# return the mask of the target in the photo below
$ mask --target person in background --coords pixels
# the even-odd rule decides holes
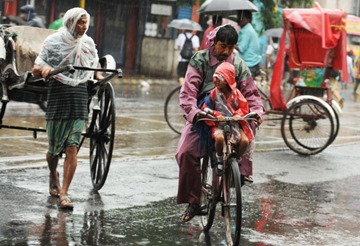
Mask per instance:
[[[203,38],[200,46],[200,50],[206,49],[207,48],[206,43],[207,42],[209,33],[214,30],[214,29],[222,24],[223,20],[222,16],[218,15],[213,15],[212,17],[212,21],[211,23],[205,31],[203,35]]]
[[[353,74],[354,66],[353,55],[353,51],[351,50],[347,52],[347,61],[348,73],[348,77],[349,81],[347,82],[342,81],[341,85],[342,87],[342,89],[347,89],[347,85],[348,83],[352,83],[354,81]]]
[[[340,71],[332,69],[330,73],[329,82],[329,86],[331,90],[332,94],[332,98],[338,102],[340,107],[343,108],[344,106],[344,100],[340,94],[341,89],[340,80],[341,75]]]
[[[256,32],[251,23],[252,19],[252,12],[248,10],[242,10],[238,12],[238,23],[241,28],[238,39],[237,46],[239,52],[239,56],[243,59],[249,68],[253,77],[257,76],[260,72],[260,65],[262,58],[258,36]]]
[[[191,39],[194,51],[194,53],[198,51],[200,46],[200,44],[199,37],[195,34],[193,34],[192,30],[183,30],[178,36],[176,40],[176,49],[181,51],[185,43],[186,39],[186,38]],[[189,63],[189,59],[187,59],[183,58],[179,53],[178,59],[178,63],[177,70],[178,80],[181,85],[184,83],[186,71],[187,71],[187,67]]]
[[[20,8],[20,18],[25,21],[25,24],[23,25],[29,26],[41,28],[45,28],[45,26],[43,23],[42,19],[39,17],[38,17],[34,7],[30,5],[25,5]]]
[[[68,196],[68,191],[77,167],[77,156],[78,148],[83,128],[88,117],[88,100],[87,81],[93,78],[95,72],[77,70],[72,74],[65,72],[58,74],[49,80],[47,100],[46,121],[46,130],[48,137],[48,150],[46,158],[50,172],[49,179],[49,193],[53,196],[59,197],[58,205],[60,209],[73,209],[73,204]],[[72,8],[65,13],[64,18],[64,27],[57,32],[48,36],[44,42],[32,70],[34,76],[41,76],[46,79],[53,70],[70,64],[76,66],[95,68],[99,67],[99,60],[97,50],[94,42],[92,38],[86,35],[89,26],[90,16],[83,8]],[[63,170],[63,179],[62,186],[60,186],[59,175],[57,168],[59,159],[64,152],[65,156]],[[104,77],[98,71],[95,75],[96,80]]]
[[[213,77],[216,68],[224,61],[231,63],[235,66],[237,87],[245,97],[248,103],[250,112],[256,112],[259,117],[258,122],[251,122],[251,127],[255,135],[256,127],[262,123],[262,117],[265,112],[260,95],[253,80],[249,69],[244,61],[237,55],[233,52],[238,39],[238,34],[234,27],[230,25],[224,25],[215,29],[210,33],[207,45],[207,49],[199,51],[193,55],[188,66],[184,84],[182,85],[179,97],[180,102],[180,106],[186,120],[178,145],[176,156],[175,155],[179,168],[179,178],[177,200],[178,204],[186,203],[189,205],[180,219],[185,222],[190,220],[201,211],[200,202],[201,188],[200,158],[204,152],[203,148],[199,149],[200,138],[197,131],[192,130],[193,124],[199,116],[200,109],[198,105],[208,92],[214,88]],[[255,148],[252,144],[248,155],[242,157],[240,170],[243,177],[252,175],[252,155]]]
[[[360,82],[360,58],[358,55],[355,59],[354,66],[354,73],[353,75],[355,79],[355,83],[353,91],[354,96],[355,95],[360,95],[360,91],[358,91],[359,86]]]
[[[55,20],[51,23],[50,22],[49,29],[56,30],[57,30],[63,26],[63,18],[64,14],[62,11],[59,15],[59,18]]]

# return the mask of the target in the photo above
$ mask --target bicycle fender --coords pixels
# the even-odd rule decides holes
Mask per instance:
[[[323,105],[329,112],[334,119],[335,117],[335,113],[333,108],[326,102],[324,100],[314,96],[310,95],[302,95],[294,98],[289,101],[288,100],[287,107],[288,108],[295,103],[297,103],[303,100],[307,100],[308,99],[316,101]]]
[[[230,160],[232,158],[236,159],[237,155],[235,152],[234,152],[230,153],[230,155],[228,156],[228,160]]]

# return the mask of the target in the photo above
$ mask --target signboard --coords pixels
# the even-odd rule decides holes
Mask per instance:
[[[160,15],[171,16],[172,12],[172,7],[168,5],[158,4],[151,4],[151,14],[158,15]]]
[[[348,15],[346,18],[346,30],[347,34],[353,35],[360,36],[360,17],[355,16],[351,15]]]

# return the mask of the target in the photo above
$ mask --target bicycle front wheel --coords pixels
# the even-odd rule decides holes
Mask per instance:
[[[179,105],[180,105],[179,98],[179,94],[181,87],[182,86],[178,86],[170,92],[166,99],[164,109],[164,113],[165,119],[169,127],[175,132],[179,134],[181,134],[181,132],[185,124],[185,118],[184,118]]]
[[[241,186],[241,180],[239,168],[237,160],[234,158],[230,158],[228,161],[223,186],[223,191],[224,199],[223,208],[225,220],[226,232],[226,239],[228,245],[239,245],[240,243],[241,230],[242,214],[242,209]]]

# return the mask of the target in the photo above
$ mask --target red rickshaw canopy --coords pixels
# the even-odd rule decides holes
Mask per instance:
[[[307,9],[284,9],[283,15],[284,29],[280,42],[278,57],[275,64],[271,83],[270,98],[273,109],[286,110],[286,104],[280,88],[284,69],[285,52],[288,56],[288,66],[291,68],[305,69],[303,68],[324,68],[328,67],[337,70],[345,71],[342,78],[343,81],[348,81],[347,65],[346,58],[346,33],[345,26],[346,12],[334,9],[322,9],[319,4],[315,2],[315,7]]]

